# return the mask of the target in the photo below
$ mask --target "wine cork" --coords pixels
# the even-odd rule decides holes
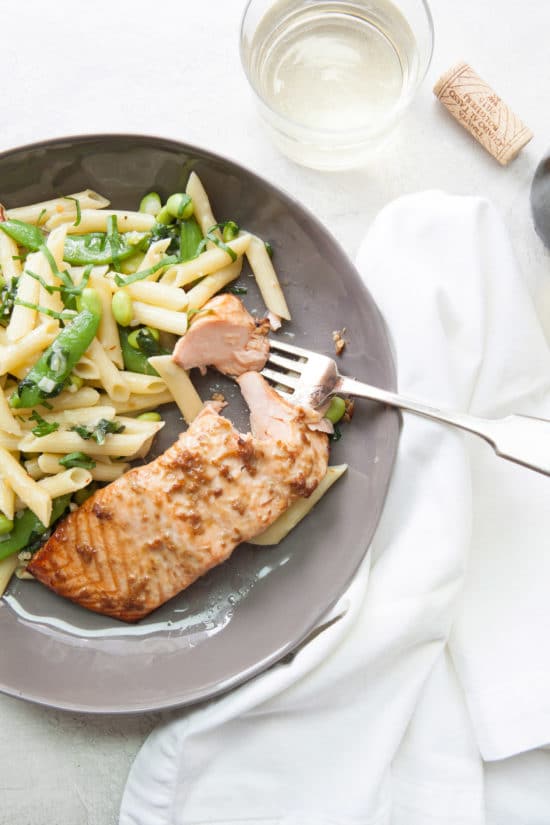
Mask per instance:
[[[533,134],[494,91],[467,63],[461,62],[450,69],[438,80],[433,89],[434,93],[457,121],[502,165],[507,165],[532,138]]]

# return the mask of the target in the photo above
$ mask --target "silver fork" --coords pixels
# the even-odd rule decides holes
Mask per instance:
[[[443,422],[475,434],[486,440],[499,456],[550,476],[550,420],[514,414],[500,419],[486,419],[459,412],[444,409],[341,375],[333,358],[270,338],[270,353],[266,367],[262,371],[262,375],[277,386],[284,396],[294,403],[318,408],[323,406],[335,394],[349,395],[373,400],[411,412],[430,419]]]

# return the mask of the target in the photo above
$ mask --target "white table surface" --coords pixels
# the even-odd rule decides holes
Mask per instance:
[[[324,222],[352,257],[377,210],[401,194],[427,188],[441,188],[453,193],[483,195],[493,200],[504,216],[521,266],[534,295],[541,317],[550,331],[550,259],[533,229],[529,207],[529,187],[537,162],[550,144],[548,31],[550,27],[550,4],[542,0],[432,0],[437,43],[428,78],[416,103],[390,143],[366,169],[337,175],[304,170],[288,162],[268,143],[256,116],[238,56],[238,24],[245,0],[203,0],[199,3],[146,3],[141,0],[97,0],[93,3],[27,1],[3,6],[0,33],[2,80],[0,150],[55,136],[96,132],[128,132],[156,134],[200,145],[245,164],[295,196]],[[128,768],[142,741],[161,716],[152,714],[128,718],[87,716],[46,709],[0,695],[0,825],[114,825]],[[535,138],[508,168],[501,168],[450,118],[430,92],[436,77],[461,58],[470,62],[535,132]]]

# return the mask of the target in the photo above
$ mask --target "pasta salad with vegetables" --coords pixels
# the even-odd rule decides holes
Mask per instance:
[[[148,455],[154,437],[164,425],[158,408],[175,401],[187,423],[191,423],[203,404],[187,373],[172,361],[171,353],[178,338],[186,333],[189,322],[213,296],[239,277],[245,257],[255,277],[273,328],[291,317],[272,262],[269,244],[239,227],[236,221],[216,222],[206,191],[193,171],[184,192],[173,193],[163,204],[157,192],[144,195],[137,211],[113,210],[106,198],[90,190],[27,206],[0,211],[0,597],[14,572],[24,577],[25,563],[51,532],[52,526],[69,510],[79,506],[98,486],[115,480],[129,469],[131,461]]]

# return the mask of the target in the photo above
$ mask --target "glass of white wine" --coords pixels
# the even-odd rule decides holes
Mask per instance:
[[[412,100],[428,69],[433,51],[433,23],[426,0],[249,0],[242,19],[240,44],[242,65],[257,99],[260,112],[275,143],[283,153],[300,164],[318,169],[339,170],[361,166],[371,158],[374,150],[382,143]]]

